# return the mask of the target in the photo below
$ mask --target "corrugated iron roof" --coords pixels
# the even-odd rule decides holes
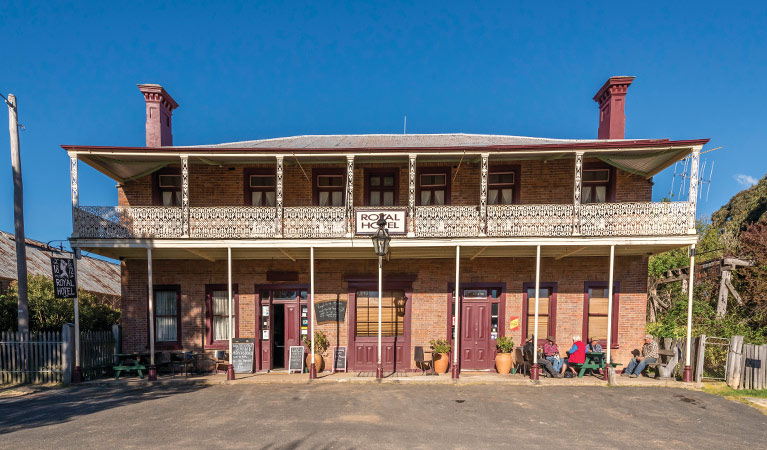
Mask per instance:
[[[90,292],[115,296],[121,295],[121,270],[120,265],[90,257],[84,256],[78,262],[78,283],[80,288]],[[50,257],[71,257],[71,253],[48,248],[45,243],[26,238],[27,271],[29,275],[43,275],[52,279]],[[15,235],[0,230],[0,278],[17,280],[16,249]]]
[[[593,142],[598,140],[555,139],[519,136],[453,133],[453,134],[377,134],[351,135],[306,135],[206,145],[192,147],[221,148],[273,148],[308,149],[315,148],[319,149],[370,148],[398,148],[469,147],[501,145],[542,145]]]

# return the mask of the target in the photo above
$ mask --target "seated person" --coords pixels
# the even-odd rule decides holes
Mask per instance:
[[[532,365],[533,363],[533,352],[536,350],[533,344],[534,336],[530,335],[527,340],[523,348],[523,354],[526,360]],[[560,377],[559,373],[555,371],[552,365],[548,360],[544,359],[539,359],[537,364],[541,367],[553,377],[556,378]]]
[[[572,347],[568,351],[568,356],[563,373],[571,369],[575,374],[575,370],[571,366],[571,364],[585,364],[585,344],[581,340],[580,336],[574,335],[572,338],[573,343]]]
[[[588,344],[586,346],[586,352],[603,353],[604,351],[602,347],[599,343],[597,337],[591,337]],[[589,369],[589,372],[593,374],[594,373],[601,374],[603,370],[599,369]]]
[[[630,361],[627,367],[623,372],[622,375],[627,375],[632,378],[635,378],[644,371],[648,364],[657,362],[658,358],[658,344],[653,339],[652,335],[645,335],[644,343],[641,354],[641,356],[637,355]]]
[[[555,342],[555,338],[552,336],[548,336],[546,342],[543,347],[543,352],[544,356],[552,365],[554,369],[557,373],[561,372],[563,361],[560,357],[558,348]]]

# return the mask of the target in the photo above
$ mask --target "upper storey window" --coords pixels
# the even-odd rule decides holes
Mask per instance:
[[[158,177],[158,185],[162,206],[181,206],[182,200],[181,187],[182,183],[181,179],[181,175],[171,174],[160,174]]]
[[[263,171],[253,170],[246,172],[246,205],[249,200],[249,205],[254,206],[263,206],[272,207],[276,205],[276,178],[274,172],[267,169]]]
[[[488,195],[487,200],[489,205],[505,205],[518,203],[519,193],[518,166],[513,167],[491,167],[489,172],[488,181]]]
[[[418,176],[418,180],[419,196],[418,194],[419,205],[425,206],[432,205],[444,205],[449,204],[449,190],[450,186],[449,167],[438,167],[432,168],[428,167],[424,167]]]
[[[315,171],[314,176],[314,203],[319,206],[344,206],[344,193],[345,187],[343,170],[333,170],[331,171]]]
[[[367,197],[367,205],[372,206],[393,206],[397,204],[396,191],[397,179],[395,170],[378,170],[366,172]]]
[[[610,169],[588,169],[583,171],[581,202],[585,204],[588,203],[603,203],[608,201],[608,195],[610,184]]]

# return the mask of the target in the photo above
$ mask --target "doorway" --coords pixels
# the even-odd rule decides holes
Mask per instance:
[[[284,304],[273,304],[273,337],[272,341],[273,345],[273,349],[272,353],[273,357],[273,369],[285,368],[285,311]]]
[[[505,335],[505,319],[504,315],[505,303],[505,286],[501,284],[466,284],[461,291],[460,326],[458,332],[459,339],[460,365],[462,370],[489,370],[493,368],[496,351],[496,344],[498,337]],[[449,331],[454,345],[455,339],[455,305],[451,296],[449,316],[451,320]]]

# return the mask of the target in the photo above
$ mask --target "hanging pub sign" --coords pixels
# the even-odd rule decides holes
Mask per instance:
[[[397,209],[385,210],[356,210],[356,233],[364,235],[374,235],[379,228],[377,224],[378,220],[382,217],[386,219],[388,232],[393,235],[400,234],[406,234],[406,211]]]
[[[76,298],[78,294],[74,260],[69,258],[51,258],[52,270],[54,289],[54,294],[55,298],[67,299]]]

